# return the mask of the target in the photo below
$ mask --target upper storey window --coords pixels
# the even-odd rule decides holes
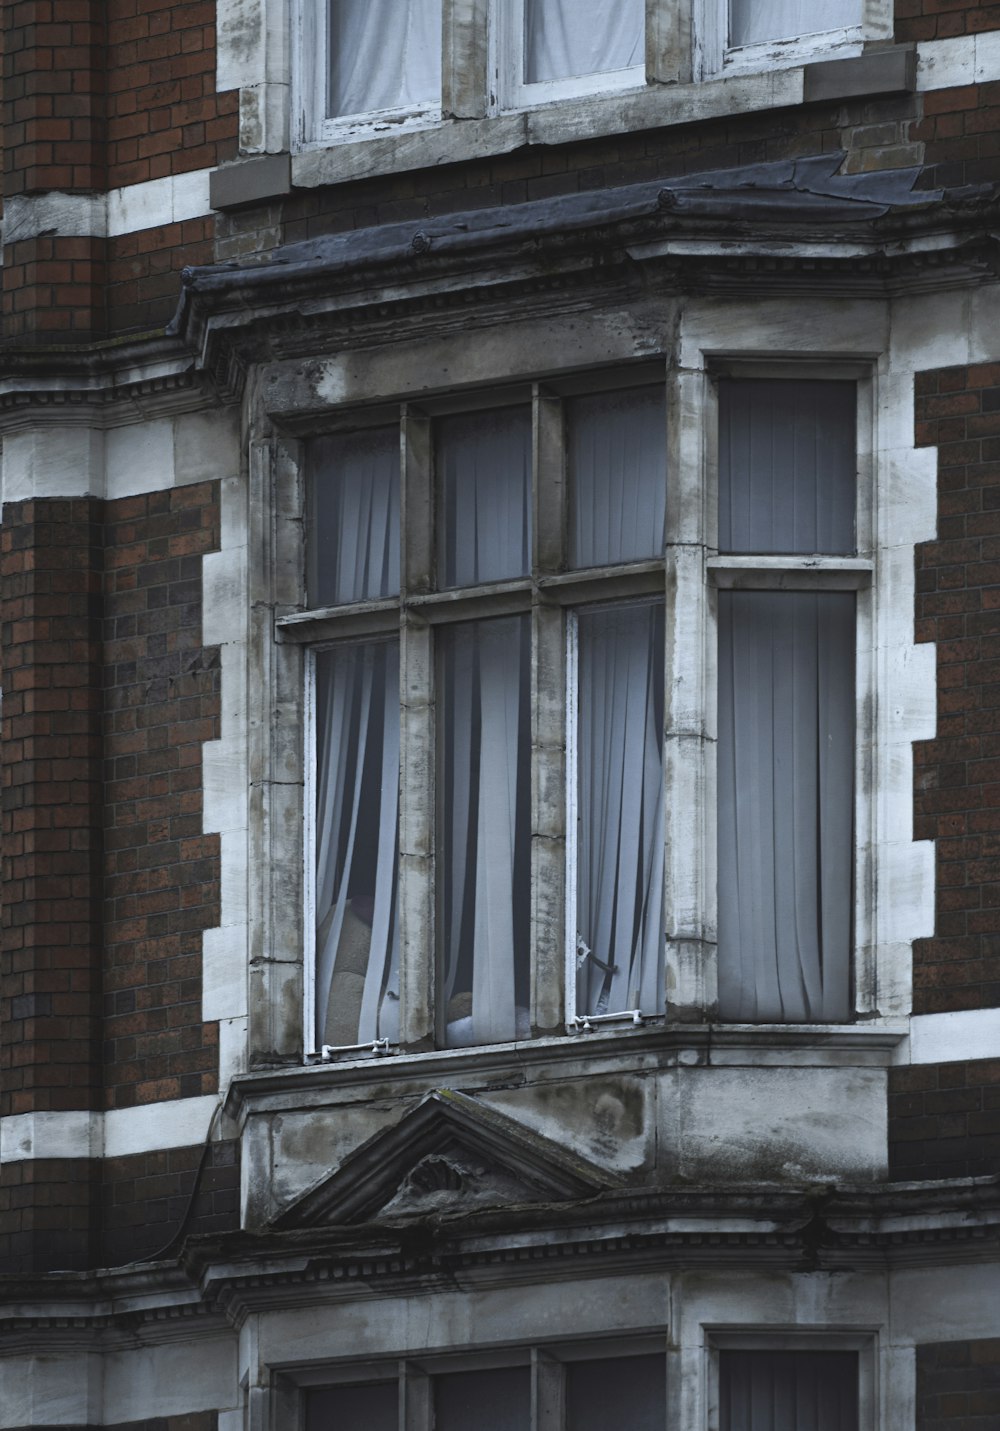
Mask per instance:
[[[305,143],[328,143],[422,127],[448,119],[475,119],[577,98],[640,89],[660,81],[711,80],[730,70],[762,71],[857,48],[862,41],[891,39],[891,8],[886,0],[832,0],[821,6],[810,0],[587,0],[448,0],[298,0],[297,53],[298,134]]]
[[[381,113],[387,116],[440,109],[441,79],[441,0],[328,0],[327,71],[326,117],[335,120]]]

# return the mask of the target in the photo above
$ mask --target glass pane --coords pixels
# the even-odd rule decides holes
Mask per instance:
[[[664,851],[663,735],[664,693],[664,606],[659,602],[580,612],[579,618],[578,807],[578,936],[577,1013],[612,1013],[637,1008],[649,1014],[664,1009],[663,855]]]
[[[531,1422],[530,1407],[531,1374],[529,1366],[445,1375],[434,1379],[434,1431],[490,1431],[530,1431]]]
[[[775,40],[792,39],[802,36],[862,24],[862,0],[827,0],[820,6],[813,0],[730,0],[730,46],[741,46]]]
[[[576,569],[659,556],[663,552],[666,491],[666,424],[664,391],[660,386],[573,399],[567,403],[567,431],[570,486],[570,566]]]
[[[530,83],[612,71],[645,64],[645,0],[589,0],[583,17],[578,0],[525,0],[524,17],[524,82]]]
[[[719,518],[719,549],[728,553],[791,554],[851,554],[855,553],[856,457],[856,386],[850,382],[724,380],[720,385]]]
[[[381,1037],[398,1038],[397,826],[399,766],[399,646],[397,640],[324,650],[316,655],[316,1044],[349,1045]]]
[[[606,1431],[612,1427],[625,1431],[665,1431],[666,1421],[665,1358],[661,1355],[645,1355],[570,1363],[567,1367],[567,1431]]]
[[[527,407],[512,408],[462,415],[441,420],[436,429],[436,447],[443,505],[441,560],[441,584],[445,587],[466,586],[525,575],[530,571],[531,550],[530,503],[531,451],[531,410]]]
[[[395,427],[318,439],[309,444],[308,457],[309,524],[308,529],[308,597],[311,609],[395,595],[400,590],[399,435]]]
[[[739,1021],[838,1022],[849,1018],[853,893],[855,598],[852,592],[719,592],[718,871],[719,1006],[723,1017]]]
[[[306,1395],[306,1431],[380,1431],[398,1431],[398,1389],[395,1381],[361,1386],[335,1387],[309,1391]]]
[[[440,101],[442,44],[441,0],[329,0],[329,78],[327,114],[332,117],[366,114],[375,111],[432,105]]]
[[[448,1048],[526,1037],[529,1032],[530,822],[529,617],[518,616],[458,625],[441,633],[439,640],[441,683],[442,892],[443,956],[443,1039]]]
[[[756,1351],[720,1351],[720,1431],[857,1431],[859,1421],[858,1357],[856,1352]]]

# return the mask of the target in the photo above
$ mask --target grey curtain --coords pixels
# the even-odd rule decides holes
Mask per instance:
[[[308,548],[308,586],[310,607],[317,608],[395,595],[399,592],[400,563],[399,472],[399,432],[396,427],[317,439],[308,446],[309,511]]]
[[[724,1018],[742,1021],[837,1022],[849,1017],[853,895],[855,597],[852,593],[810,592],[719,592],[718,769],[718,944],[720,1010]]]
[[[730,0],[730,45],[738,46],[796,37],[845,27],[860,25],[862,17],[862,0],[827,0],[821,4],[814,0]]]
[[[443,586],[456,587],[526,575],[531,565],[531,409],[521,406],[442,419],[436,430],[436,452],[441,484],[442,513],[439,568]]]
[[[642,64],[644,60],[644,0],[588,0],[585,13],[581,13],[579,0],[524,0],[524,76],[527,83],[605,72]]]
[[[663,773],[664,608],[659,602],[582,611],[578,619],[579,647],[578,781],[579,785],[578,882],[578,940],[577,1013],[604,1014],[636,1008],[651,1014],[664,1007],[662,890],[664,826]]]
[[[330,117],[360,115],[377,111],[431,105],[440,100],[442,47],[441,0],[329,0],[329,70],[327,112]]]
[[[725,380],[720,386],[719,517],[719,549],[728,553],[787,554],[851,554],[855,551],[856,459],[856,386],[850,381],[800,381]]]
[[[570,565],[575,568],[608,565],[657,556],[663,553],[666,492],[666,419],[662,386],[577,398],[567,403],[568,464],[570,480]]]
[[[857,1431],[859,1420],[859,1391],[858,1358],[855,1352],[755,1351],[720,1351],[720,1431]]]

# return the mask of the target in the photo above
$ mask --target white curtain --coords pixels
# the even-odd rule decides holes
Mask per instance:
[[[398,1038],[398,931],[396,901],[399,752],[399,646],[397,640],[321,651],[316,660],[317,753],[316,858],[316,1042],[334,1045],[352,1044],[380,1037]]]
[[[720,1431],[858,1431],[859,1417],[858,1357],[855,1352],[755,1351],[723,1350],[720,1354]]]
[[[840,28],[860,25],[862,18],[862,0],[797,0],[730,0],[730,46],[740,46],[813,34]]]
[[[855,598],[851,592],[719,592],[718,775],[719,1008],[724,1018],[741,1021],[838,1022],[849,1017],[853,892]]]
[[[724,380],[720,385],[719,550],[736,553],[853,554],[856,548],[855,525],[857,472],[856,385],[848,381],[818,381]]]
[[[664,824],[663,765],[664,609],[660,602],[581,612],[578,621],[579,657],[578,773],[579,787],[578,910],[577,1013],[604,1014],[636,1008],[651,1014],[664,1008],[663,861]]]
[[[643,64],[645,59],[644,40],[645,0],[589,0],[584,8],[578,0],[524,0],[524,75],[526,84],[617,70]]]
[[[442,419],[436,431],[436,454],[442,481],[443,515],[442,551],[443,561],[442,586],[457,587],[521,576],[529,572],[531,556],[530,501],[531,447],[531,409],[521,406]]]
[[[614,564],[663,554],[666,493],[666,419],[662,385],[656,388],[646,388],[574,399],[567,404],[568,462],[570,477],[570,565],[575,568]]]
[[[332,117],[359,115],[377,111],[432,105],[440,101],[442,45],[441,0],[329,0],[329,81],[327,113]]]
[[[441,634],[444,773],[444,870],[445,884],[443,997],[446,1046],[460,1046],[505,1040],[528,1035],[528,959],[530,872],[530,748],[528,698],[529,618],[519,616],[457,625]]]
[[[310,508],[308,543],[309,603],[312,609],[395,595],[399,592],[400,570],[399,483],[400,464],[398,428],[390,428],[319,439],[310,444],[308,461]]]

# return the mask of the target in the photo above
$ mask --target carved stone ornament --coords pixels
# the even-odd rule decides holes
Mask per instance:
[[[575,1155],[476,1098],[450,1090],[436,1090],[425,1097],[394,1126],[366,1142],[281,1215],[275,1226],[282,1229],[310,1226],[394,1220],[416,1215],[459,1215],[485,1208],[587,1199],[622,1186],[616,1175]]]

